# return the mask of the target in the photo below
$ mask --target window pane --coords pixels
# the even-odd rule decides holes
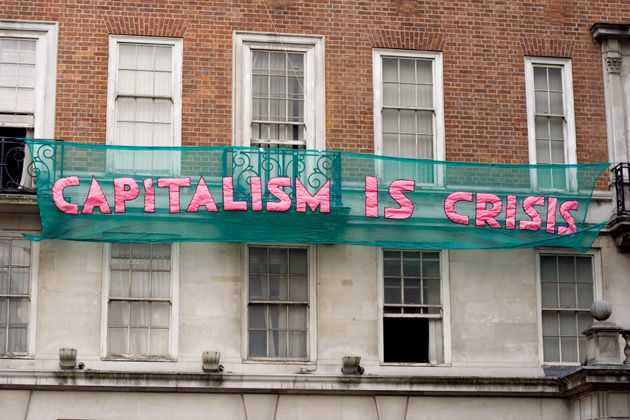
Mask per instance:
[[[564,122],[563,118],[553,117],[549,119],[550,133],[550,139],[560,140],[564,141]]]
[[[590,309],[593,302],[593,288],[592,284],[577,284],[578,299],[578,303],[577,307],[586,309]]]
[[[132,271],[131,280],[131,297],[150,297],[150,284],[151,280],[150,276],[150,272],[146,271]]]
[[[29,310],[29,300],[24,298],[18,298],[16,299],[9,299],[9,325],[20,326],[25,326],[28,324]]]
[[[573,337],[561,337],[562,358],[562,362],[578,362],[577,353],[577,338]]]
[[[576,257],[575,261],[576,263],[576,270],[577,282],[584,283],[592,283],[593,274],[592,269],[592,257]]]
[[[266,305],[249,305],[248,314],[248,321],[249,329],[267,329],[266,312]]]
[[[423,259],[422,267],[423,269],[423,277],[428,278],[440,278],[440,270],[439,261],[436,261]]]
[[[546,92],[535,92],[535,112],[538,114],[548,114],[549,112],[548,101],[548,93]]]
[[[151,296],[155,298],[166,298],[170,297],[170,272],[153,272],[152,275]]]
[[[304,249],[289,249],[290,261],[290,272],[293,274],[307,274],[307,251]]]
[[[412,280],[406,279],[404,286],[404,304],[421,304],[420,289],[420,280]]]
[[[288,356],[296,358],[302,358],[306,357],[306,333],[302,331],[290,331],[289,334],[289,347]]]
[[[270,300],[288,300],[288,279],[286,275],[269,275],[269,296]]]
[[[576,317],[575,313],[571,312],[567,313],[561,311],[559,315],[560,325],[560,335],[576,335],[578,334],[577,330]]]
[[[110,273],[110,297],[130,297],[130,282],[129,271],[124,271],[112,270]]]
[[[389,58],[383,58],[383,82],[398,82],[398,60]]]
[[[400,283],[399,281],[392,281],[386,278],[386,283],[384,297],[386,304],[397,304],[401,303],[401,299],[402,299]],[[390,281],[397,284],[393,286],[387,286],[387,281]]]
[[[560,302],[560,308],[573,308],[577,307],[576,296],[576,291],[575,284],[561,283],[559,284]]]
[[[270,248],[268,256],[269,269],[269,273],[274,274],[284,274],[288,272],[287,261],[287,250],[279,248]]]
[[[289,291],[290,293],[289,300],[294,301],[301,301],[306,302],[308,297],[308,290],[307,288],[308,284],[307,280],[307,276],[291,276]]]
[[[11,278],[10,293],[17,294],[29,294],[29,268],[12,268],[10,276]]]
[[[161,328],[169,328],[170,324],[170,303],[166,302],[152,302],[151,305],[151,326]]]
[[[306,330],[306,306],[302,305],[289,305],[289,319],[288,328],[294,330]]]
[[[558,259],[558,264],[559,282],[575,283],[575,270],[574,257],[570,257],[560,256]]]
[[[119,46],[119,69],[135,69],[136,59],[136,45],[130,44],[123,44],[122,42]]]
[[[267,299],[268,297],[267,275],[250,274],[249,279],[249,289],[250,299]]]
[[[149,326],[150,320],[150,302],[131,302],[131,326]]]
[[[269,344],[268,342],[269,352],[269,357],[287,357],[287,331],[269,331],[268,334]]]
[[[287,330],[287,305],[269,305],[269,328],[274,329],[280,329]]]
[[[547,90],[547,69],[544,67],[534,67],[534,88],[537,90]]]
[[[152,328],[150,332],[150,350],[151,354],[156,355],[168,355],[169,337],[169,329],[154,329]]]
[[[26,240],[12,240],[11,261],[11,266],[19,266],[26,267],[30,266],[31,248],[30,241]]]
[[[263,357],[267,356],[267,331],[255,331],[249,330],[249,357]]]
[[[579,312],[578,315],[578,333],[582,335],[582,331],[592,324],[593,324],[594,320],[590,314],[591,313],[583,312]]]
[[[416,85],[417,101],[417,108],[433,108],[433,90],[432,86],[428,85]]]
[[[119,301],[110,301],[108,308],[108,325],[113,326],[125,326],[129,325],[130,319],[130,315],[129,302]]]
[[[420,277],[420,254],[413,252],[405,252],[403,262],[403,272],[405,277]]]
[[[552,114],[559,115],[563,115],[563,97],[562,93],[558,92],[550,92],[549,94],[550,104],[551,110],[550,108],[550,113]]]
[[[129,350],[130,354],[136,354],[138,355],[149,354],[148,349],[148,338],[149,328],[129,328]]]
[[[155,69],[163,71],[172,71],[172,47],[155,47]]]
[[[557,312],[547,311],[542,312],[542,318],[543,336],[557,336],[559,333],[558,315]]]
[[[11,241],[6,239],[0,239],[0,266],[6,266],[10,265],[10,257]]]
[[[9,269],[4,268],[0,268],[0,293],[4,294],[9,292],[10,276],[9,272],[10,273]]]
[[[10,327],[8,333],[8,352],[23,353],[27,351],[27,327]]]
[[[398,93],[398,89],[399,85],[396,83],[383,83],[383,106],[399,106]]]
[[[559,343],[559,339],[556,337],[544,337],[543,342],[544,360],[547,362],[560,362]]]
[[[559,304],[558,300],[557,283],[542,283],[542,306],[545,308],[557,308]]]
[[[399,59],[400,73],[400,82],[407,83],[415,83],[415,60],[403,59]]]
[[[400,84],[400,107],[416,107],[416,86],[409,84]]]

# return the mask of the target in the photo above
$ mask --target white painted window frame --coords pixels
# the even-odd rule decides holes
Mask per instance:
[[[317,276],[316,272],[317,258],[317,249],[316,245],[310,245],[290,243],[246,243],[241,246],[241,294],[242,302],[241,309],[242,329],[241,341],[242,345],[241,350],[241,358],[243,363],[256,363],[263,364],[267,363],[294,364],[304,364],[311,365],[316,363],[317,357]],[[302,248],[307,250],[308,260],[308,282],[309,300],[307,314],[307,354],[306,358],[261,357],[249,358],[248,333],[249,276],[249,247],[258,247],[256,246],[265,247],[290,248]]]
[[[35,357],[36,346],[38,291],[39,263],[40,243],[36,241],[31,241],[30,282],[30,291],[29,318],[27,332],[27,353],[4,353],[0,352],[0,359],[13,358],[31,359]],[[23,239],[22,232],[14,231],[0,231],[0,239]]]
[[[233,36],[233,111],[232,115],[233,145],[240,146],[250,146],[251,134],[252,106],[252,50],[289,51],[301,52],[305,53],[305,73],[304,77],[305,93],[304,113],[306,149],[324,150],[326,146],[325,133],[325,69],[324,36],[240,32],[234,31]]]
[[[373,95],[374,145],[374,153],[381,156],[383,152],[382,119],[383,96],[382,87],[382,59],[387,57],[398,58],[427,59],[432,61],[433,67],[433,96],[434,112],[435,116],[433,130],[434,135],[433,144],[433,160],[441,161],[445,160],[445,131],[444,112],[443,89],[443,56],[442,52],[419,51],[408,50],[382,49],[373,49],[372,57],[373,83]]]
[[[525,57],[525,76],[528,132],[529,160],[529,164],[537,164],[536,149],[535,114],[534,76],[533,67],[536,65],[542,65],[557,66],[562,68],[563,86],[564,90],[563,107],[564,105],[566,123],[564,128],[565,142],[565,160],[566,164],[577,164],[576,145],[576,139],[573,92],[572,69],[572,64],[571,59],[567,58],[531,57]]]
[[[108,347],[108,316],[111,266],[111,243],[103,243],[102,267],[101,308],[100,354],[101,360],[142,361],[177,361],[178,351],[179,327],[179,283],[180,261],[180,243],[171,243],[171,313],[169,337],[169,352],[168,357],[150,356],[149,357],[137,356],[122,357],[118,356],[110,356],[107,351]]]
[[[585,252],[579,252],[574,250],[561,248],[544,248],[542,249],[535,249],[535,257],[537,304],[537,318],[538,346],[539,362],[541,366],[579,366],[580,362],[545,362],[544,357],[542,319],[542,288],[540,264],[540,257],[544,255],[557,256],[581,256],[588,255],[592,256],[593,272],[593,297],[594,301],[603,299],[603,286],[601,250],[596,248],[591,249]]]
[[[449,254],[449,250],[430,250],[414,249],[378,248],[377,253],[377,277],[376,281],[377,289],[378,319],[378,355],[379,365],[384,366],[450,366],[451,362],[451,320],[450,297],[450,283]],[[392,363],[384,361],[384,328],[383,324],[384,310],[384,269],[383,259],[384,257],[383,250],[403,251],[440,252],[440,272],[441,278],[440,289],[440,295],[443,312],[442,322],[443,334],[443,354],[444,362],[435,364],[429,363]]]
[[[55,128],[55,106],[58,26],[55,22],[21,21],[16,21],[0,20],[0,37],[37,39],[35,95],[34,122],[33,126],[9,123],[4,125],[10,127],[17,127],[32,128],[32,135],[36,138],[54,138]]]
[[[182,114],[182,77],[183,55],[183,40],[180,38],[173,38],[134,36],[110,35],[109,40],[108,88],[107,105],[106,143],[110,145],[117,145],[119,144],[116,138],[116,99],[118,67],[119,47],[120,43],[131,43],[153,45],[165,45],[173,47],[172,89],[173,111],[172,142],[171,146],[181,146]]]

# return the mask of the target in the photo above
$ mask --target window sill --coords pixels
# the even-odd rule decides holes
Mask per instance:
[[[287,365],[312,366],[316,365],[317,362],[315,361],[304,359],[293,359],[271,358],[253,358],[251,359],[243,359],[241,363],[250,364],[271,364],[280,365],[278,364]]]
[[[385,362],[379,362],[379,366],[386,367],[450,367],[450,364],[444,363],[407,363]]]
[[[34,360],[34,355],[22,353],[0,353],[0,359],[9,359],[28,360]]]
[[[164,356],[108,356],[104,357],[100,357],[102,361],[127,362],[177,362],[177,359],[175,358]]]

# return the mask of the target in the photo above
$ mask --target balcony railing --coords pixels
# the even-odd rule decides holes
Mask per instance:
[[[613,167],[612,170],[614,180],[616,199],[616,212],[617,216],[630,216],[630,163],[620,163]]]
[[[31,160],[27,152],[24,140],[11,137],[0,137],[0,193],[35,194],[35,188],[31,186],[31,181],[33,174]]]

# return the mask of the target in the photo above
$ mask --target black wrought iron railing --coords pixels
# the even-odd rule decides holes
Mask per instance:
[[[630,216],[630,202],[626,202],[630,200],[630,163],[620,163],[613,167],[612,170],[614,180],[616,199],[616,208],[617,216]]]
[[[23,139],[8,137],[0,137],[0,193],[8,193],[35,194],[35,189],[31,183],[33,172],[32,163],[27,153],[25,144]]]

